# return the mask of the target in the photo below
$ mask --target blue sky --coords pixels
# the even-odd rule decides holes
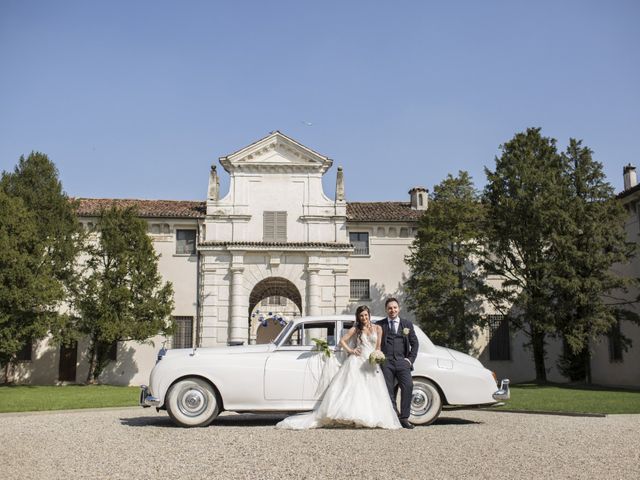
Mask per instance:
[[[336,165],[344,166],[347,201],[406,200],[409,187],[420,185],[431,189],[448,174],[467,169],[480,189],[485,183],[484,166],[492,167],[500,145],[529,126],[539,126],[564,149],[570,137],[579,138],[592,148],[616,190],[622,189],[622,166],[640,162],[640,2],[634,1],[315,1],[41,1],[1,0],[0,17],[0,170],[12,170],[20,155],[35,150],[46,152],[58,167],[65,190],[72,196],[122,198],[205,199],[210,164],[277,129],[334,160],[334,166],[325,177],[326,192],[333,195]],[[228,187],[228,176],[223,171],[222,192]]]

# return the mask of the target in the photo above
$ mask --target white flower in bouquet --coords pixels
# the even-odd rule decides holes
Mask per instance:
[[[386,360],[386,358],[383,352],[379,350],[375,350],[370,354],[369,359],[369,363],[373,365],[380,364],[384,363]]]

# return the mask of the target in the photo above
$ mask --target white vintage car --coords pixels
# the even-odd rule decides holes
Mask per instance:
[[[339,349],[339,337],[353,325],[353,316],[342,316],[303,317],[290,321],[271,344],[170,350],[161,352],[150,376],[150,386],[141,385],[140,405],[144,407],[155,406],[158,410],[165,409],[176,424],[185,427],[207,426],[224,410],[239,412],[295,412],[311,410],[318,399],[316,391],[326,356],[316,348],[313,338],[325,339],[340,361],[346,354]],[[495,374],[487,369],[476,359],[466,354],[434,345],[417,325],[415,329],[419,342],[419,352],[412,372],[414,384],[410,421],[414,424],[429,424],[439,416],[442,408],[490,405],[509,398],[509,380],[503,379],[498,389]]]

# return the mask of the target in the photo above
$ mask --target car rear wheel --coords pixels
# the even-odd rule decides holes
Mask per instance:
[[[219,403],[213,388],[209,383],[199,378],[186,378],[175,383],[168,391],[166,405],[169,416],[177,425],[184,427],[203,427],[209,425],[218,415],[220,411]]]
[[[411,403],[411,413],[409,420],[412,424],[419,425],[428,425],[434,422],[438,417],[442,408],[442,399],[439,390],[432,381],[420,378],[414,378],[414,382]]]

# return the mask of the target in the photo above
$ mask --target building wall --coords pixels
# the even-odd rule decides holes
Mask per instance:
[[[396,297],[401,303],[401,316],[414,321],[414,316],[404,305],[404,282],[408,279],[409,271],[405,259],[415,235],[415,225],[407,223],[389,222],[363,223],[349,222],[347,226],[348,233],[365,232],[369,234],[369,255],[352,255],[349,259],[349,279],[365,279],[370,281],[370,301],[350,299],[347,313],[354,312],[356,307],[361,304],[367,304],[371,309],[373,315],[386,316],[384,304],[387,297]]]

